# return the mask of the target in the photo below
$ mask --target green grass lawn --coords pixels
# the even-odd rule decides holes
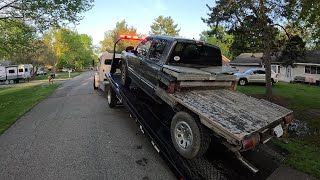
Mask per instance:
[[[302,136],[293,136],[293,135],[285,137],[289,143],[283,143],[283,141],[274,140],[273,142],[282,148],[288,151],[289,155],[286,163],[300,170],[310,174],[316,177],[320,178],[320,87],[301,84],[293,84],[283,83],[279,82],[273,86],[273,96],[274,96],[272,101],[276,103],[286,107],[294,111],[294,114],[297,119],[303,122],[306,122],[308,126],[310,134],[306,134]],[[251,95],[255,97],[263,97],[265,93],[265,86],[261,85],[252,85],[248,86],[238,86],[237,90],[246,94]]]
[[[55,73],[57,74],[55,79],[65,79],[69,78],[69,73],[67,72],[63,72],[59,73]],[[32,78],[32,80],[47,80],[50,73],[46,75],[39,75]],[[70,74],[70,78],[76,77],[77,76],[81,74],[81,72],[73,72],[71,73]]]
[[[52,93],[59,85],[55,84],[48,86],[49,85],[42,86],[44,85],[34,86],[21,87],[3,88],[0,89],[0,135],[13,124],[17,119],[23,115],[42,100]]]

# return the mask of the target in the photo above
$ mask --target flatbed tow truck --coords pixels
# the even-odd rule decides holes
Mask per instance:
[[[220,161],[216,161],[212,156],[212,151],[207,151],[209,152],[200,157],[192,159],[187,159],[181,156],[176,150],[171,140],[169,119],[168,118],[173,116],[175,112],[173,108],[167,104],[159,104],[154,101],[138,87],[133,86],[130,90],[127,88],[121,85],[121,73],[118,71],[112,73],[108,72],[105,74],[109,83],[106,84],[105,90],[109,89],[107,98],[109,105],[112,108],[119,104],[123,104],[130,112],[131,117],[138,123],[140,129],[147,137],[156,150],[166,161],[178,178],[183,179],[263,179],[267,177],[265,172],[255,175],[251,173],[238,162],[240,162],[254,172],[259,172],[256,168],[250,164],[245,164],[249,162],[240,155],[236,154],[236,159],[231,157],[230,152],[224,152],[226,155],[226,159],[232,160],[231,167]],[[118,69],[120,66],[119,59],[115,60],[115,54],[111,65],[111,69]],[[220,146],[218,138],[216,144],[211,142],[211,146],[214,146],[213,151],[217,151],[221,145]],[[285,159],[278,155],[278,161]],[[227,144],[223,143],[228,149],[232,151]]]

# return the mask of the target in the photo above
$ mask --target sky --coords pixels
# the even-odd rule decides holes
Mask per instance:
[[[83,18],[75,28],[80,33],[85,33],[92,37],[94,45],[99,45],[99,42],[103,40],[104,36],[104,32],[115,28],[116,23],[125,20],[128,25],[136,27],[138,32],[139,33],[148,35],[150,30],[150,26],[154,20],[156,18],[161,15],[166,16],[170,16],[178,26],[178,28],[181,28],[179,35],[186,38],[193,38],[198,39],[201,32],[210,28],[206,24],[202,22],[201,17],[208,18],[207,14],[209,11],[206,5],[213,6],[214,0],[135,0],[95,0],[94,7],[90,10],[82,14]]]

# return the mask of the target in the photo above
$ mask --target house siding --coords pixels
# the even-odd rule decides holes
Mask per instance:
[[[305,66],[309,66],[307,65],[296,65],[294,68],[290,67],[291,66],[287,67],[280,66],[280,73],[278,76],[278,77],[280,81],[289,82],[294,81],[294,78],[297,76],[305,77],[306,82],[314,83],[318,80],[320,80],[320,74],[313,74],[305,73]],[[320,66],[320,65],[318,66],[319,68]]]

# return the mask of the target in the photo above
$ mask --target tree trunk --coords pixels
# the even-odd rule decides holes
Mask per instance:
[[[270,38],[270,27],[268,24],[266,11],[265,10],[266,8],[264,4],[264,0],[260,0],[261,19],[261,27],[263,28],[263,32],[264,48],[264,52],[263,56],[264,60],[265,68],[266,75],[265,73],[266,83],[266,96],[267,100],[271,100],[272,98],[272,94],[271,75],[271,50],[270,45],[272,40]]]

